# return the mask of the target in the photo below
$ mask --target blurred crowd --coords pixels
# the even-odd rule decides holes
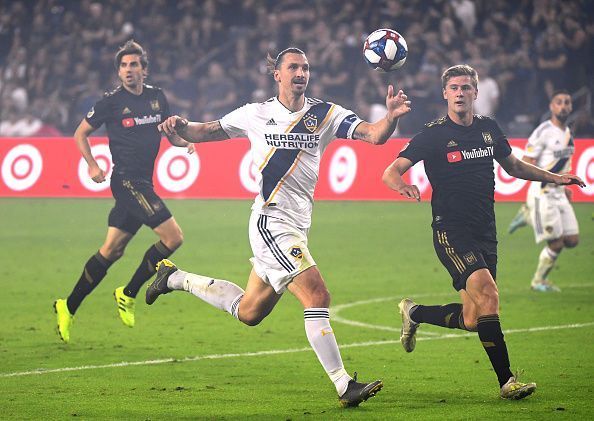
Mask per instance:
[[[114,52],[131,37],[143,45],[149,54],[149,83],[165,90],[173,112],[200,121],[214,120],[243,103],[264,100],[274,95],[274,82],[266,70],[266,56],[293,45],[306,51],[312,70],[308,96],[334,101],[357,112],[363,118],[373,121],[383,116],[386,87],[389,82],[405,90],[413,102],[413,111],[400,121],[399,134],[404,136],[416,133],[424,123],[444,114],[440,77],[444,68],[465,62],[478,68],[480,80],[476,113],[494,116],[510,137],[527,135],[546,116],[548,97],[554,89],[566,88],[574,97],[573,129],[577,136],[594,136],[591,99],[594,88],[594,3],[590,0],[223,0],[20,0],[0,0],[0,136],[70,135],[97,99],[118,84],[114,67]],[[382,26],[397,29],[405,38],[410,50],[404,68],[384,75],[372,70],[363,62],[362,45],[367,34]]]

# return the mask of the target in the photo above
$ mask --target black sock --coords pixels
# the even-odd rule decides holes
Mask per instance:
[[[463,306],[459,303],[451,303],[451,304],[431,306],[418,305],[411,311],[410,316],[414,322],[421,323],[426,323],[448,328],[467,330],[464,324],[463,313]]]
[[[150,247],[145,254],[142,261],[128,284],[124,289],[124,294],[130,297],[135,297],[144,283],[154,275],[156,271],[155,266],[161,260],[170,256],[173,252],[166,247],[161,241],[159,241]]]
[[[67,305],[70,313],[74,315],[80,305],[87,295],[89,295],[105,276],[109,267],[114,263],[106,259],[98,252],[86,262],[86,263],[79,279],[73,290],[67,299]]]
[[[485,315],[478,317],[477,324],[478,335],[496,373],[499,381],[500,387],[504,385],[513,375],[510,369],[509,359],[506,345],[500,324],[499,317],[496,313],[491,315]]]

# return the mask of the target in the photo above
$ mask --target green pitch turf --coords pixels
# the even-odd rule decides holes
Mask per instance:
[[[582,240],[577,249],[564,251],[551,277],[564,291],[555,295],[531,292],[528,285],[541,247],[534,244],[531,229],[525,228],[509,236],[505,231],[519,204],[497,204],[500,233],[499,276],[502,321],[513,367],[525,369],[524,380],[538,382],[537,393],[524,401],[511,402],[499,400],[496,378],[475,334],[421,326],[416,352],[407,355],[398,343],[400,324],[396,303],[406,295],[428,305],[459,301],[432,248],[429,204],[317,202],[309,245],[332,294],[332,322],[348,372],[358,371],[360,380],[384,379],[384,390],[357,409],[340,409],[334,389],[308,345],[303,326],[302,308],[289,293],[261,325],[250,328],[184,292],[163,296],[150,308],[139,299],[135,329],[126,328],[118,319],[112,290],[126,283],[148,246],[157,240],[151,231],[144,227],[106,277],[78,310],[68,346],[60,342],[56,334],[52,302],[69,294],[85,262],[102,243],[111,200],[50,200],[0,199],[0,313],[3,325],[0,335],[0,419],[279,419],[416,419],[594,419],[594,237],[593,204],[576,204]],[[185,244],[172,258],[181,268],[234,281],[244,287],[250,269],[247,227],[250,201],[171,201],[167,202],[185,232]]]

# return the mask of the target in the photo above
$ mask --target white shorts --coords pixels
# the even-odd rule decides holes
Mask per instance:
[[[258,213],[252,212],[249,223],[249,239],[254,256],[251,260],[256,273],[263,281],[271,286],[278,294],[282,294],[295,276],[316,264],[307,247],[307,230],[299,228],[287,221]]]
[[[541,189],[531,188],[528,194],[527,203],[530,213],[531,223],[534,230],[536,242],[555,240],[570,235],[577,235],[579,231],[578,223],[573,208],[567,198],[563,189],[555,188],[551,188],[547,191],[541,191]]]

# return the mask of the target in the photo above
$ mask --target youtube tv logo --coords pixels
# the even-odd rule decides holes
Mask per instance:
[[[133,118],[127,118],[122,120],[122,126],[127,128],[132,127],[135,125],[135,122]]]
[[[452,163],[454,162],[458,162],[462,160],[462,155],[460,151],[454,151],[447,153],[447,158],[448,162]]]

